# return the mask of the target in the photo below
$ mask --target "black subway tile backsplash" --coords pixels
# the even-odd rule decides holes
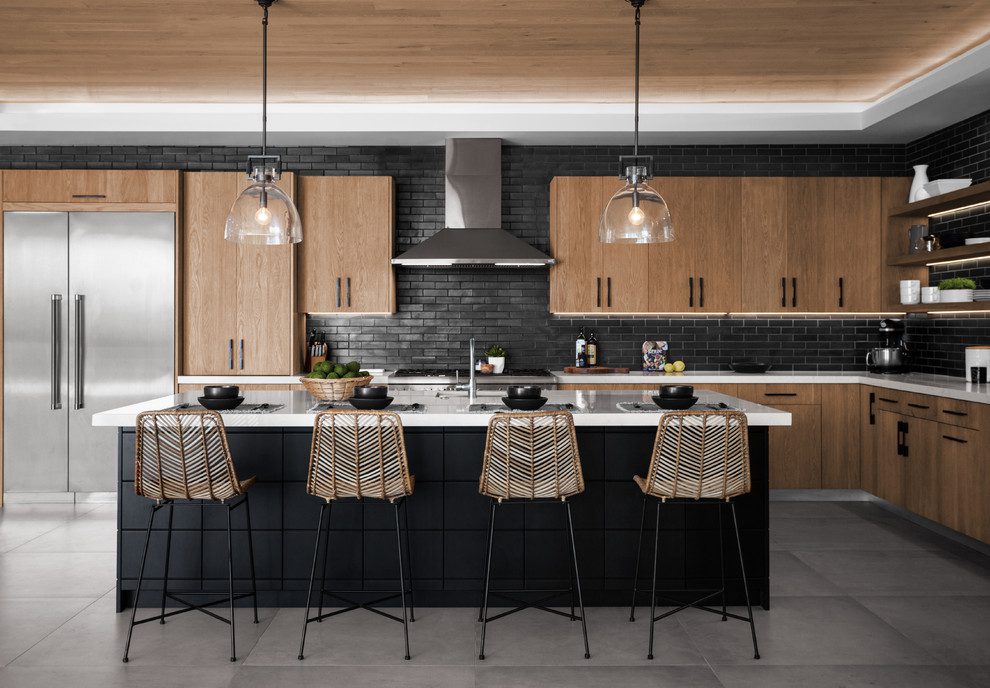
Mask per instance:
[[[548,312],[548,278],[546,270],[398,269],[398,314],[388,317],[311,317],[308,326],[324,331],[341,357],[361,359],[367,365],[466,365],[467,340],[474,335],[483,344],[498,342],[509,350],[510,367],[558,367],[572,363],[574,338],[581,327],[596,331],[601,341],[602,358],[606,363],[639,367],[643,339],[668,339],[672,355],[685,359],[691,369],[726,369],[733,358],[754,355],[783,370],[861,370],[866,349],[875,344],[875,319],[856,318],[553,317]],[[643,147],[642,153],[654,155],[656,175],[851,176],[911,175],[913,164],[929,164],[929,178],[971,176],[975,183],[990,178],[990,110],[909,144],[741,145],[680,145]],[[390,175],[396,178],[397,252],[403,252],[444,226],[443,148],[438,146],[296,146],[270,150],[282,155],[287,168],[304,175]],[[545,252],[549,247],[549,181],[556,175],[604,175],[617,173],[617,156],[629,153],[626,146],[503,146],[503,227]],[[144,169],[237,170],[254,148],[203,146],[1,146],[0,169]],[[945,317],[909,320],[909,343],[920,371],[962,375],[964,344],[990,344],[990,319],[983,317]],[[969,211],[937,220],[931,230],[950,241],[957,230],[972,236],[990,236],[986,212]],[[949,266],[933,271],[933,281],[948,276],[972,276],[990,289],[990,267],[986,261]]]

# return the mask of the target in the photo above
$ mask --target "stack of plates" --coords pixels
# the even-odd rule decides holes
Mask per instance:
[[[977,289],[973,291],[973,301],[990,301],[990,289]]]

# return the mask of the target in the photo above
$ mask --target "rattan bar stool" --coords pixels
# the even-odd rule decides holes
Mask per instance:
[[[253,597],[254,623],[258,623],[257,590],[249,503],[247,491],[255,481],[254,476],[241,481],[236,474],[221,416],[213,411],[173,411],[141,412],[136,420],[135,493],[154,501],[150,513],[144,549],[122,662],[127,663],[134,626],[156,620],[163,624],[166,618],[191,611],[199,611],[230,626],[230,662],[236,661],[234,602],[245,597]],[[169,563],[174,508],[177,504],[226,508],[227,538],[228,592],[226,597],[200,604],[189,602],[168,591]],[[168,526],[166,539],[164,580],[162,585],[160,614],[136,621],[153,523],[157,512],[168,506]],[[243,505],[245,509],[251,574],[251,592],[234,592],[231,526],[231,512]],[[229,618],[225,618],[207,609],[225,602],[229,603]],[[178,602],[183,608],[165,613],[166,600]],[[183,592],[182,597],[218,594],[211,592]]]
[[[732,618],[748,622],[751,630],[755,660],[760,658],[742,551],[734,498],[749,492],[751,487],[747,421],[745,414],[737,411],[665,412],[659,424],[647,477],[633,476],[644,495],[635,571],[630,620],[634,622],[647,502],[651,497],[656,499],[656,515],[648,659],[653,659],[654,626],[657,621],[690,607],[721,615],[723,621]],[[711,503],[718,510],[721,589],[686,603],[659,596],[677,606],[671,610],[656,616],[657,586],[661,505],[676,501],[696,503],[702,501]],[[746,617],[727,612],[724,558],[722,552],[723,539],[722,510],[727,503],[731,512],[747,609]],[[711,608],[703,603],[721,594],[721,609]]]
[[[404,624],[405,660],[410,660],[408,623],[415,621],[412,590],[406,498],[413,493],[415,478],[409,472],[401,420],[397,414],[384,411],[369,411],[330,410],[316,414],[306,492],[323,500],[317,526],[312,565],[298,659],[303,660],[308,624],[361,608]],[[327,555],[329,551],[332,508],[334,501],[348,498],[386,500],[394,506],[398,566],[399,591],[367,602],[358,602],[344,596],[345,591],[326,590]],[[310,612],[325,513],[327,521],[323,545],[323,561],[319,595],[319,610],[316,616],[310,618]],[[402,618],[372,606],[395,598],[401,597]],[[323,614],[323,604],[326,596],[340,601],[348,606]],[[405,531],[405,565],[409,567],[409,577],[404,573],[402,530]],[[400,505],[403,513],[404,527],[400,527]],[[405,600],[408,594],[410,603],[408,608]]]
[[[491,499],[486,556],[484,594],[478,619],[482,624],[479,659],[484,660],[487,624],[528,608],[535,608],[582,622],[585,658],[590,658],[590,654],[570,503],[567,499],[584,492],[584,481],[572,415],[565,411],[496,413],[489,422],[479,492]],[[563,507],[570,543],[569,564],[570,585],[568,589],[538,590],[494,590],[490,587],[494,530],[498,507],[504,504],[526,504],[534,501],[559,501]],[[516,603],[516,608],[488,617],[489,595],[496,595]],[[547,606],[550,601],[565,593],[570,593],[571,610],[568,614]],[[545,596],[533,602],[525,602],[516,595],[538,593]],[[580,610],[580,617],[574,614],[575,594]]]

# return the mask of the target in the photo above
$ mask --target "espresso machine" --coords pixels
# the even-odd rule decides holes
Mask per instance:
[[[880,320],[878,331],[878,342],[879,346],[872,349],[866,354],[866,364],[869,371],[875,373],[908,373],[909,358],[907,349],[904,339],[905,326],[902,320],[897,318],[885,318]]]

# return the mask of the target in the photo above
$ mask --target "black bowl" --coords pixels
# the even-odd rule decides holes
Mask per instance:
[[[543,397],[531,398],[507,397],[502,397],[502,402],[511,409],[525,411],[533,411],[537,410],[547,403],[548,399]]]
[[[691,408],[697,402],[698,398],[694,396],[686,397],[673,397],[653,396],[652,398],[655,404],[661,408],[667,410],[685,410]]]
[[[507,388],[507,397],[515,399],[539,399],[542,391],[540,386],[511,386]]]
[[[767,372],[770,368],[770,364],[757,361],[737,361],[730,363],[730,367],[734,372],[748,374],[758,374]]]
[[[662,385],[659,389],[658,395],[665,398],[684,398],[691,397],[694,391],[693,386],[687,385]]]
[[[367,386],[354,388],[353,393],[354,397],[365,399],[381,399],[387,397],[388,390],[388,386],[377,385],[379,386]]]
[[[381,410],[387,407],[393,402],[394,397],[386,397],[377,398],[373,397],[369,398],[365,398],[353,397],[348,400],[351,405],[357,409],[362,410]]]
[[[203,389],[203,395],[205,398],[216,399],[232,399],[237,397],[239,393],[239,387],[235,385],[214,385],[212,386],[205,386]]]
[[[224,410],[231,410],[239,406],[244,401],[244,397],[224,398],[212,398],[204,396],[198,398],[199,403],[206,409],[219,411]]]

